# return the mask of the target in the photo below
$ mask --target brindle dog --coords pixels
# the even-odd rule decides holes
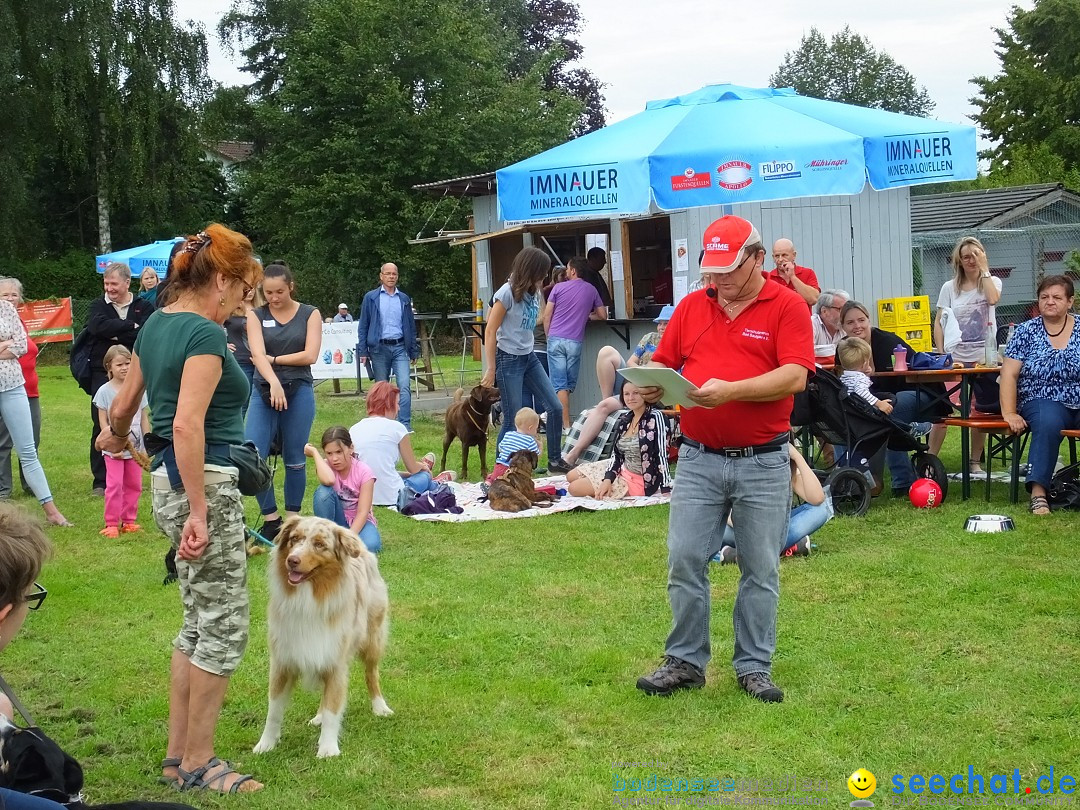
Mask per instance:
[[[537,453],[529,450],[518,450],[510,456],[508,470],[492,482],[488,494],[488,501],[491,508],[498,511],[517,512],[536,506],[543,508],[549,507],[556,497],[546,493],[535,491],[532,475],[538,461]]]

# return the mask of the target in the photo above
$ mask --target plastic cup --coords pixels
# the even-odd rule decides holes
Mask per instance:
[[[893,353],[893,357],[894,361],[893,366],[894,371],[907,371],[907,350],[901,347],[897,347]]]

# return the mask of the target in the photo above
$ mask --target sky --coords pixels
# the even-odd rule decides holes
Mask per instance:
[[[787,51],[794,50],[811,27],[816,27],[828,38],[846,24],[910,71],[936,103],[933,118],[967,124],[975,110],[968,101],[976,89],[968,82],[976,75],[995,75],[1001,67],[995,53],[995,27],[1005,27],[1011,3],[1000,0],[906,0],[902,2],[855,2],[848,0],[746,0],[737,3],[720,0],[577,0],[584,24],[579,39],[584,48],[583,64],[603,83],[609,124],[643,110],[647,101],[681,95],[713,83],[729,82],[752,87],[765,87]],[[229,0],[173,0],[178,19],[204,23],[211,45],[210,76],[227,85],[247,82],[236,61],[218,43],[215,28]],[[1017,4],[1030,9],[1030,0]]]

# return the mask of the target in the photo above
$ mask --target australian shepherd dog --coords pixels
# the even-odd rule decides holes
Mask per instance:
[[[364,660],[367,686],[374,715],[388,716],[393,713],[381,695],[378,667],[388,639],[388,590],[379,572],[377,558],[365,548],[357,535],[322,518],[293,516],[283,523],[270,558],[268,624],[270,666],[269,707],[264,731],[253,751],[260,753],[272,750],[278,742],[284,712],[294,686],[301,680],[307,688],[322,689],[320,708],[310,724],[321,726],[317,757],[339,756],[339,734],[347,697],[350,663],[355,656]]]

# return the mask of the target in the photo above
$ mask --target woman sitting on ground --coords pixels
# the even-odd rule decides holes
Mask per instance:
[[[1037,290],[1039,316],[1019,325],[1007,345],[1000,375],[1000,402],[1002,415],[1014,434],[1029,428],[1031,434],[1028,454],[1029,468],[1026,485],[1031,495],[1030,510],[1035,515],[1050,514],[1047,491],[1057,463],[1062,429],[1080,429],[1080,331],[1076,327],[1076,318],[1071,313],[1074,301],[1074,283],[1063,274],[1044,278]]]
[[[352,426],[349,430],[356,452],[376,476],[373,503],[380,506],[403,506],[412,494],[436,490],[439,484],[453,479],[453,472],[446,471],[433,480],[431,472],[436,456],[431,452],[420,461],[416,460],[408,429],[397,420],[400,404],[398,387],[387,381],[380,381],[371,386],[366,399],[368,416]],[[396,468],[400,460],[407,471],[399,474]]]
[[[598,354],[596,364],[597,377],[603,399],[591,409],[572,448],[564,454],[565,463],[575,465],[582,454],[599,434],[609,415],[623,407],[618,397],[607,393],[621,387],[623,380],[617,372],[622,366],[622,356],[615,347],[605,346]],[[652,355],[659,343],[674,312],[674,305],[666,305],[654,321],[657,325],[656,331],[646,334],[626,362],[626,366],[645,366],[651,359]]]
[[[582,465],[567,474],[568,490],[571,495],[604,499],[621,499],[625,497],[637,497],[670,492],[671,486],[667,457],[667,425],[662,412],[644,402],[637,386],[624,381],[621,393],[622,404],[629,410],[618,419],[615,428],[616,441],[613,458]]]
[[[791,510],[785,545],[780,551],[780,556],[809,556],[811,546],[809,537],[833,517],[834,511],[831,499],[806,461],[793,445],[789,444],[788,449],[791,472],[792,491],[804,502]],[[721,550],[711,559],[722,564],[729,564],[737,561],[734,532],[730,515],[721,536]]]

